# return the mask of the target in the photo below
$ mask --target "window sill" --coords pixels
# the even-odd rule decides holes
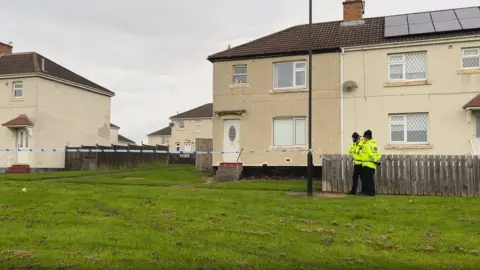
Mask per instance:
[[[420,81],[389,81],[384,84],[384,87],[388,88],[391,87],[397,87],[414,86],[418,86],[431,85],[428,80],[422,80]]]
[[[290,88],[286,89],[273,89],[269,90],[269,93],[272,94],[276,94],[291,93],[308,92],[308,89],[306,88]]]
[[[308,151],[308,148],[304,146],[271,146],[270,145],[269,150],[276,151]]]
[[[9,101],[14,102],[21,102],[25,100],[22,98],[13,98]]]
[[[230,84],[229,87],[230,89],[241,88],[250,88],[250,84],[246,83],[243,83],[239,84]]]
[[[385,150],[414,150],[429,149],[433,149],[433,145],[431,144],[390,144],[385,146]]]
[[[474,68],[470,69],[462,69],[457,71],[457,75],[465,75],[476,74],[480,74],[480,68]]]

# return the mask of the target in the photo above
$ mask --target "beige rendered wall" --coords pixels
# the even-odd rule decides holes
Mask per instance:
[[[272,58],[222,62],[213,63],[214,84],[213,89],[214,111],[246,110],[246,114],[242,116],[214,116],[213,125],[214,151],[223,151],[224,132],[223,121],[227,119],[240,119],[240,147],[246,150],[291,149],[293,148],[273,148],[273,118],[279,117],[308,116],[308,93],[306,88],[299,91],[281,93],[272,91],[273,87],[273,66],[274,62],[293,61],[308,61],[308,55]],[[339,92],[340,84],[340,70],[339,53],[329,53],[313,55],[313,118],[312,139],[315,165],[321,165],[320,154],[340,152],[340,126],[338,121],[340,114]],[[241,162],[246,166],[259,166],[263,164],[270,166],[306,166],[307,148],[296,148],[304,152],[278,153],[242,153]],[[231,87],[233,65],[247,65],[248,79],[248,85],[241,87]],[[214,155],[213,160],[214,167],[223,161],[223,155]],[[289,158],[291,162],[287,162],[285,158]]]
[[[44,79],[38,78],[37,83],[39,91],[38,100],[37,120],[35,124],[34,133],[37,148],[63,148],[67,146],[93,145],[97,144],[106,146],[110,145],[110,104],[111,98],[85,90],[48,80]],[[35,158],[34,166],[42,168],[64,168],[64,153],[36,153]]]
[[[480,73],[460,75],[456,74],[461,70],[461,49],[467,47],[480,46],[480,41],[475,42],[447,43],[434,45],[414,46],[402,48],[379,49],[353,52],[346,52],[344,56],[344,79],[356,81],[360,87],[353,92],[345,94],[345,131],[344,138],[346,145],[351,142],[350,135],[355,131],[362,132],[367,129],[371,129],[383,153],[390,154],[469,154],[471,149],[470,141],[473,137],[474,129],[474,117],[471,123],[467,123],[467,113],[461,108],[480,92]],[[427,51],[428,68],[427,72],[428,84],[417,86],[385,87],[388,77],[388,61],[387,54],[412,52],[417,51]],[[428,112],[428,145],[391,145],[389,134],[389,114],[400,113],[419,113]]]
[[[0,80],[0,124],[2,124],[17,117],[22,114],[27,115],[32,122],[36,122],[37,118],[37,101],[38,93],[37,78],[20,78],[18,79],[4,79]],[[1,126],[0,127],[0,148],[16,148],[16,130]],[[16,163],[16,153],[8,152],[0,152],[0,168],[6,168]],[[19,99],[13,99],[13,82],[23,82],[23,98]],[[29,147],[35,147],[36,143],[36,137],[29,137]],[[29,161],[33,163],[34,159],[33,156],[29,156]]]
[[[114,128],[110,127],[110,144],[113,144],[118,145],[118,138],[119,130],[118,128]]]
[[[187,139],[192,142],[191,146],[191,150],[195,152],[195,142],[197,138],[204,138],[208,139],[212,138],[212,119],[208,118],[204,118],[202,119],[184,119],[184,129],[180,129],[179,122],[181,120],[174,119],[171,121],[175,124],[172,128],[172,134],[170,140],[169,147],[169,151],[176,151],[176,143],[180,143],[180,151],[184,151],[184,144]],[[195,121],[201,121],[201,125],[200,132],[196,132],[196,126]]]
[[[163,145],[168,146],[168,144],[164,144],[163,142],[163,138],[170,138],[170,136],[166,135],[151,135],[153,136],[148,136],[148,144],[154,146],[159,145]]]

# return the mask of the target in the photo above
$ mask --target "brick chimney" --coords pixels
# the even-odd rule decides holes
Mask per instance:
[[[0,41],[0,55],[7,54],[12,54],[12,46],[7,44],[1,43]]]
[[[358,21],[362,20],[364,12],[365,1],[361,0],[346,0],[343,2],[344,10],[344,20],[342,21],[347,22]]]

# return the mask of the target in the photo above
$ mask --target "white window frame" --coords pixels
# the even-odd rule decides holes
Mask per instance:
[[[184,129],[185,128],[185,124],[183,120],[180,120],[179,123],[179,129]]]
[[[305,117],[278,117],[273,119],[272,124],[272,145],[273,147],[282,148],[282,147],[286,148],[291,147],[305,147],[307,144],[308,137],[307,130],[307,118]],[[275,145],[275,120],[293,120],[294,124],[293,125],[293,145]],[[305,144],[299,145],[296,144],[296,120],[305,120]]]
[[[467,59],[474,58],[478,58],[480,63],[480,52],[480,47],[476,48],[463,48],[462,51],[461,63],[460,64],[462,69],[479,69],[480,67],[480,65],[476,67],[465,67],[463,61],[464,59],[469,58]],[[470,56],[466,57],[464,52],[470,50],[475,50],[477,51],[477,55],[475,56]]]
[[[168,137],[162,137],[162,144],[168,144],[169,142],[169,141]]]
[[[394,54],[388,54],[388,81],[398,82],[399,81],[426,81],[428,78],[428,63],[427,52],[425,51],[415,51],[417,52],[413,52]],[[407,79],[406,76],[406,55],[411,54],[415,54],[417,53],[424,53],[425,55],[425,78],[419,79]],[[400,79],[392,79],[391,76],[391,66],[394,65],[399,65],[401,64],[402,66],[402,78]],[[401,56],[403,60],[393,61],[392,58],[394,57],[398,57]]]
[[[301,60],[303,61],[291,61],[279,62],[273,63],[273,89],[276,90],[300,89],[303,89],[307,87],[307,61]],[[293,86],[289,87],[275,87],[275,66],[278,64],[284,64],[286,63],[292,63],[293,65],[293,71],[292,69],[293,75]],[[305,75],[305,84],[301,85],[297,85],[296,82],[296,72],[300,72],[303,71]],[[298,64],[304,64],[304,68],[296,68],[297,63]]]
[[[195,130],[197,133],[201,131],[201,120],[196,120],[195,123]]]
[[[429,125],[429,114],[427,113],[409,113],[405,114],[390,114],[389,117],[389,138],[390,144],[403,144],[418,145],[422,145],[429,144],[429,129],[428,131]],[[427,123],[426,122],[427,128],[427,138],[425,142],[407,142],[408,138],[407,134],[408,130],[407,127],[408,125],[407,120],[407,116],[410,115],[425,115]],[[392,141],[392,126],[396,126],[398,125],[402,125],[405,127],[403,128],[404,134],[404,141]],[[402,116],[404,120],[400,121],[392,121],[393,116],[394,117],[398,117]]]
[[[22,99],[24,95],[24,91],[23,82],[14,82],[13,85],[12,93],[12,97],[15,99]],[[21,91],[22,95],[18,96],[16,96],[16,92],[18,91]],[[18,88],[17,87],[18,85],[22,86]]]
[[[234,85],[243,84],[247,84],[248,82],[248,68],[246,64],[244,65],[234,65],[233,68],[233,76],[232,80]],[[235,79],[238,76],[245,76],[246,80],[246,82],[241,82],[237,83]],[[246,73],[236,73],[235,70],[238,67],[244,67],[246,71]]]

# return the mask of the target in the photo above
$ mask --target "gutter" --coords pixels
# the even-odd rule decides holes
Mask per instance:
[[[344,48],[346,52],[353,51],[360,51],[367,50],[384,49],[391,48],[408,47],[413,46],[430,45],[437,44],[454,43],[467,42],[476,41],[480,41],[480,34],[476,34],[478,35],[474,35],[462,37],[454,37],[442,38],[427,40],[408,41],[400,42],[395,42],[380,44],[371,45],[367,45],[348,47]]]
[[[23,74],[18,74],[0,75],[0,79],[12,79],[19,78],[38,77],[54,81],[68,85],[83,89],[92,92],[111,97],[115,96],[115,93],[111,92],[106,92],[106,91],[91,87],[81,84],[70,81],[53,76],[42,73],[21,73]]]
[[[205,119],[209,120],[207,119],[213,120],[213,116],[211,117],[203,117],[187,118],[169,118],[169,120],[174,121],[181,120],[185,121],[186,120],[196,120]]]
[[[216,62],[221,62],[239,60],[243,60],[260,59],[264,58],[285,57],[291,56],[308,55],[308,50],[299,50],[301,51],[282,52],[268,53],[258,54],[234,56],[221,56],[217,57],[213,55],[208,57],[207,60],[213,63]],[[314,49],[313,54],[335,53],[340,51],[340,48],[336,47],[334,48],[328,48]]]

